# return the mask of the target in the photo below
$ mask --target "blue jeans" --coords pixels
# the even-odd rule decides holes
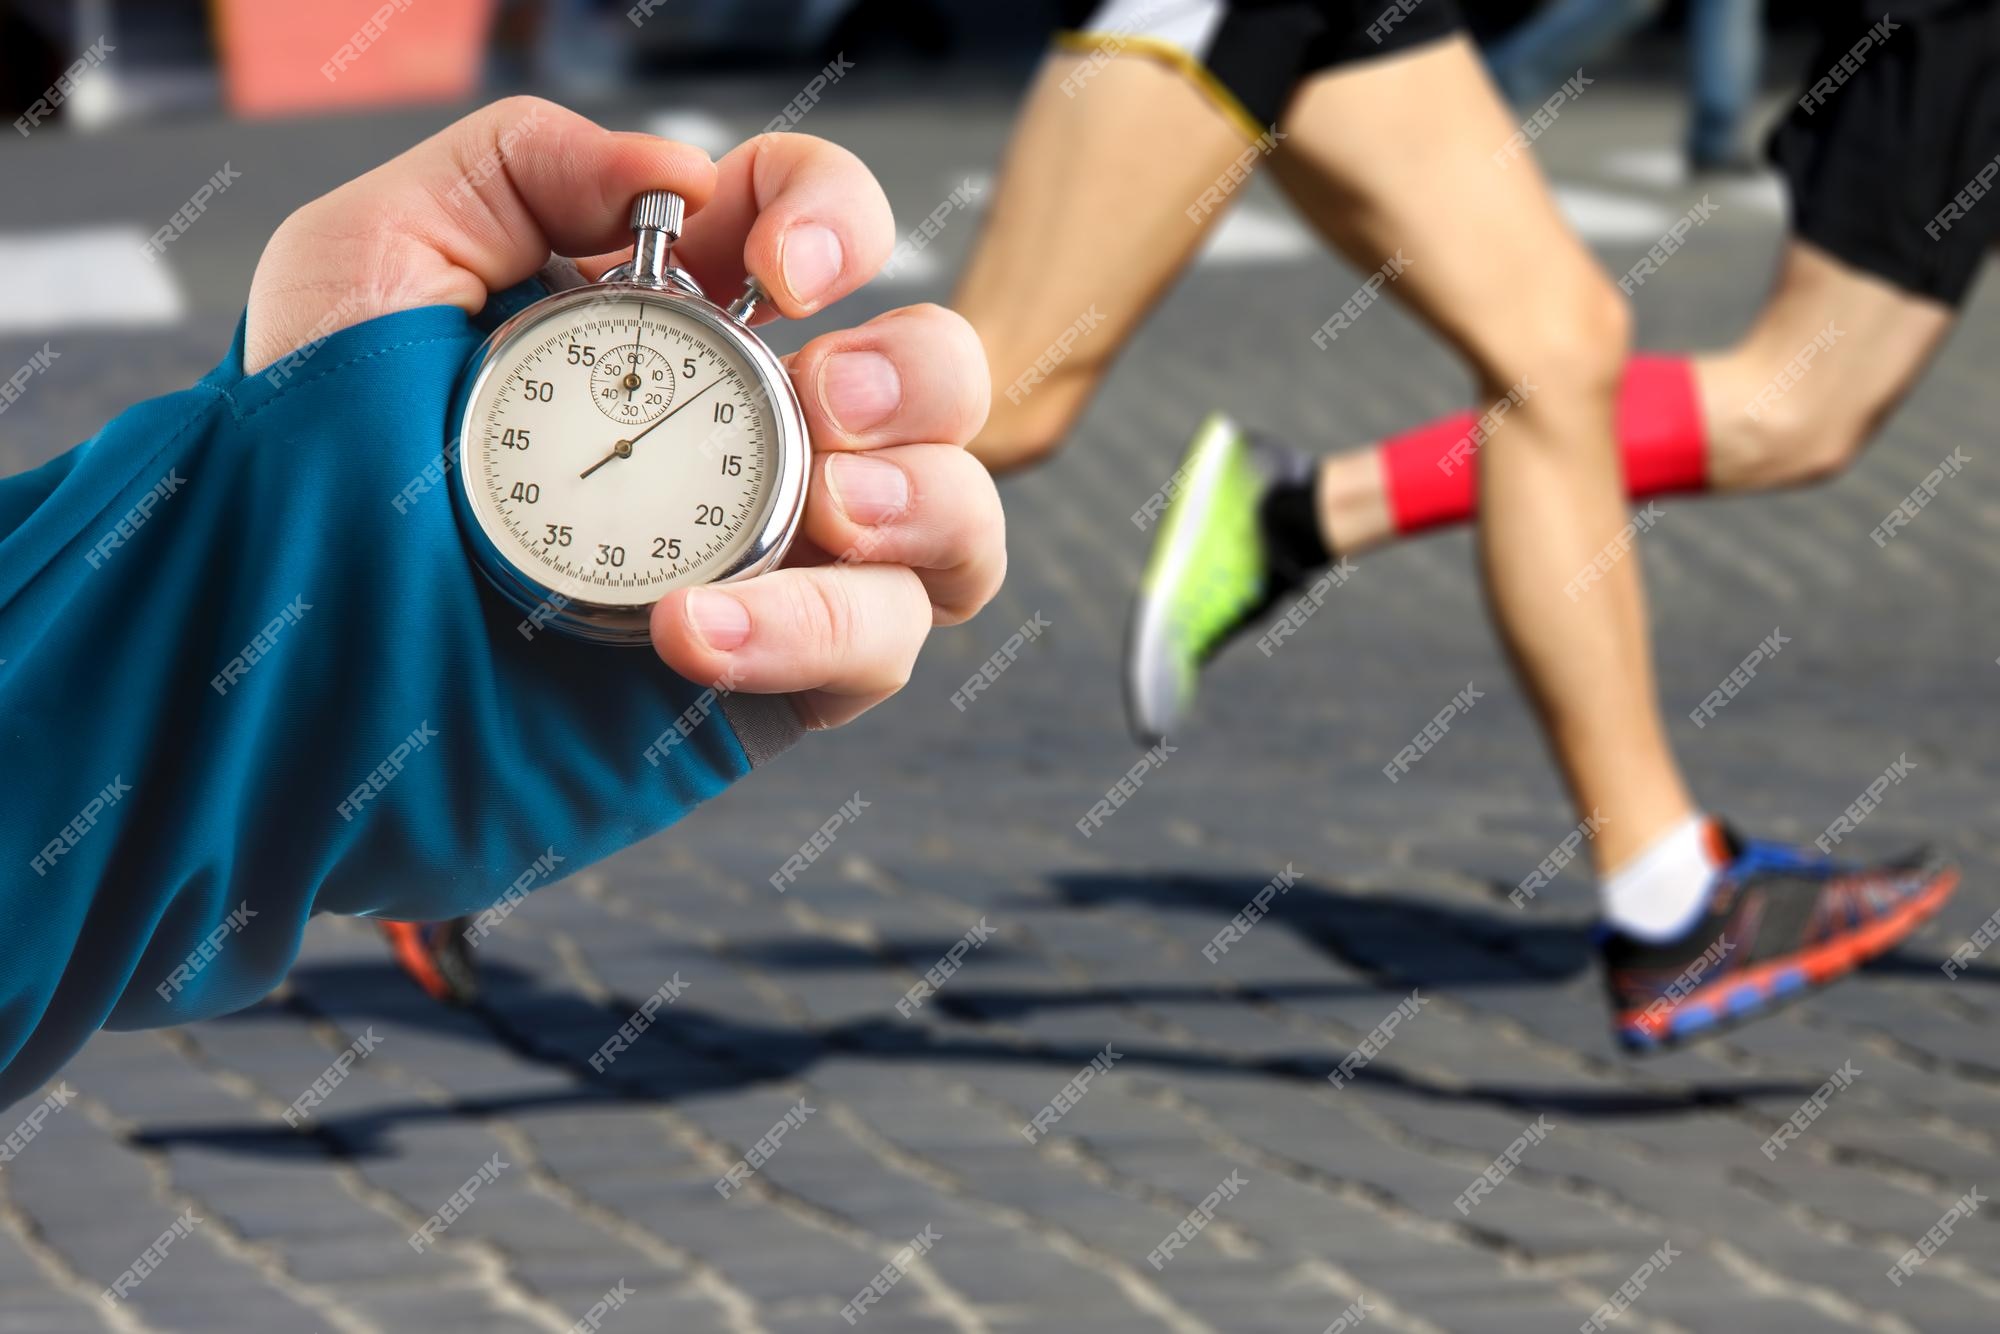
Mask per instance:
[[[1697,160],[1721,159],[1735,152],[1757,84],[1762,58],[1762,0],[1691,0],[1689,18],[1689,95],[1691,104],[1688,151]],[[1486,57],[1493,76],[1508,99],[1518,105],[1539,102],[1586,63],[1648,21],[1659,10],[1662,0],[1558,0],[1488,47]]]

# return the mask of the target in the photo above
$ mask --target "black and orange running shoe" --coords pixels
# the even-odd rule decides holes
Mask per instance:
[[[1599,938],[1616,1037],[1629,1049],[1649,1053],[1696,1039],[1760,1015],[1843,976],[1903,941],[1941,907],[1959,883],[1957,868],[1925,853],[1875,867],[1846,864],[1781,844],[1742,840],[1717,824],[1723,858],[1705,911],[1681,937],[1667,942],[1646,941],[1606,927]]]
[[[380,921],[376,924],[390,945],[392,956],[399,968],[433,998],[444,1003],[458,1005],[470,1003],[478,994],[477,974],[464,932],[469,916],[434,922],[408,922]]]

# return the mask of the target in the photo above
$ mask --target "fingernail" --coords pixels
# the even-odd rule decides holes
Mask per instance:
[[[708,589],[695,589],[689,593],[686,604],[686,614],[698,637],[711,649],[726,652],[739,647],[749,637],[750,617],[747,609],[741,601],[728,594]]]
[[[841,428],[851,433],[859,433],[881,424],[897,411],[902,401],[902,383],[896,365],[887,357],[877,351],[835,353],[823,363],[820,373],[820,392],[823,405]]]
[[[785,234],[781,246],[781,269],[787,288],[794,299],[805,305],[815,305],[840,276],[843,262],[843,249],[837,234],[825,226],[814,223],[803,223],[793,227]]]
[[[886,522],[902,512],[909,500],[909,483],[905,472],[896,464],[864,455],[841,453],[829,457],[827,472],[829,488],[842,511],[855,523],[872,526]]]

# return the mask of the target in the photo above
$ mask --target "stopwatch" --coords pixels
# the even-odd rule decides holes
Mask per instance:
[[[495,329],[467,368],[454,444],[457,508],[477,565],[498,590],[539,624],[601,643],[644,643],[650,605],[676,587],[744,579],[775,565],[796,533],[805,500],[810,444],[804,417],[786,369],[748,325],[764,294],[754,278],[728,307],[710,302],[692,276],[672,262],[686,207],[679,195],[652,191],[632,204],[633,258],[592,283],[539,300]]]

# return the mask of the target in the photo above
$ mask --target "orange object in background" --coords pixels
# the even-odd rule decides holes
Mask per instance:
[[[239,114],[257,116],[327,109],[463,99],[476,89],[495,0],[214,0],[228,106]]]

